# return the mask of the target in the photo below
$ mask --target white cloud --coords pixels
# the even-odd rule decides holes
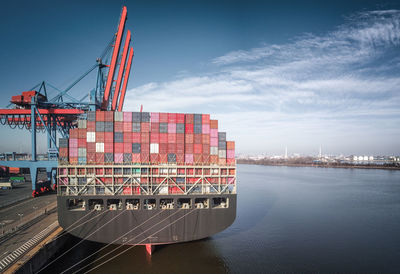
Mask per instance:
[[[349,18],[347,23],[323,36],[307,34],[297,38],[291,43],[280,45],[267,45],[246,51],[240,50],[228,53],[211,61],[219,68],[218,72],[208,75],[186,76],[176,80],[159,83],[149,83],[128,91],[125,105],[127,110],[137,110],[139,104],[143,104],[146,111],[161,111],[213,113],[212,117],[220,119],[220,129],[228,131],[228,136],[238,141],[238,152],[264,151],[275,153],[287,145],[299,151],[308,153],[322,143],[331,148],[333,153],[400,153],[400,129],[394,125],[400,125],[400,79],[398,71],[400,60],[398,55],[386,62],[385,57],[400,49],[400,11],[381,11],[363,12]]]

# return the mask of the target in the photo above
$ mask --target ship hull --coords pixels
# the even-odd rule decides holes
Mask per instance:
[[[225,198],[228,202],[226,207],[213,207],[211,202],[209,208],[197,208],[194,203],[195,198],[207,199],[210,201],[217,195],[200,195],[195,197],[191,197],[191,204],[189,209],[184,208],[162,209],[159,201],[163,199],[173,199],[175,206],[179,198],[186,198],[189,196],[175,195],[145,195],[129,196],[125,195],[121,196],[81,196],[78,198],[84,200],[87,206],[90,199],[102,199],[105,205],[108,199],[118,199],[124,204],[127,199],[136,199],[140,200],[140,207],[136,210],[127,210],[126,208],[117,210],[109,210],[106,205],[103,210],[71,210],[68,206],[69,201],[76,198],[78,196],[58,196],[58,218],[60,226],[73,235],[88,240],[97,242],[130,245],[143,244],[165,244],[183,242],[196,240],[208,237],[224,230],[232,224],[236,217],[236,206],[237,198],[236,194],[226,194],[217,196]],[[153,199],[157,201],[157,205],[151,210],[143,208],[145,199]]]

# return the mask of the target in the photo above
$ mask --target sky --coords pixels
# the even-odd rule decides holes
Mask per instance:
[[[6,107],[12,95],[19,94],[44,80],[62,89],[91,67],[107,45],[116,29],[122,5],[128,8],[127,28],[132,31],[135,54],[124,107],[124,111],[138,111],[143,104],[144,111],[160,112],[210,113],[212,119],[218,119],[220,131],[227,131],[227,139],[236,141],[236,152],[243,154],[283,154],[286,146],[289,153],[317,155],[321,146],[325,154],[400,155],[400,3],[396,1],[294,1],[48,1],[17,1],[4,2],[0,11],[0,57],[2,61],[0,68],[1,82],[0,91],[1,107]],[[13,130],[1,125],[0,131],[3,141],[0,145],[0,151],[30,151],[30,137],[21,130]],[[88,93],[95,85],[95,73],[70,92],[75,96]],[[45,138],[41,138],[38,151],[45,151]]]

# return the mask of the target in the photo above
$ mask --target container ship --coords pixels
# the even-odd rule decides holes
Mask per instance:
[[[235,142],[226,140],[226,132],[218,132],[218,120],[210,120],[210,114],[198,114],[98,111],[86,112],[77,122],[77,128],[71,129],[68,138],[59,138],[58,197],[58,212],[59,224],[74,236],[97,242],[121,244],[138,244],[150,246],[197,240],[217,233],[227,228],[234,222],[236,215],[236,185]],[[81,222],[85,224],[76,228]]]
[[[66,231],[78,237],[97,242],[130,245],[145,245],[150,254],[155,245],[191,241],[204,238],[224,230],[234,222],[236,215],[236,176],[235,143],[226,139],[226,132],[218,132],[218,121],[211,119],[209,114],[196,114],[145,112],[123,112],[122,108],[134,49],[129,47],[131,35],[128,29],[122,52],[122,58],[118,58],[127,15],[126,7],[123,7],[118,28],[113,41],[109,48],[113,48],[110,65],[103,65],[102,58],[98,58],[99,77],[89,105],[74,104],[82,107],[78,110],[73,109],[75,117],[72,123],[62,122],[62,126],[68,126],[68,130],[58,142],[57,193],[59,225]],[[65,108],[71,106],[57,97],[50,106],[58,100],[63,109],[56,111],[66,113]],[[113,77],[119,66],[117,80]]]

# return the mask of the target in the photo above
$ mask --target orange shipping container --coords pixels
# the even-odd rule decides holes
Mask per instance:
[[[235,142],[233,141],[228,141],[226,142],[227,148],[227,150],[234,150],[235,148]]]

